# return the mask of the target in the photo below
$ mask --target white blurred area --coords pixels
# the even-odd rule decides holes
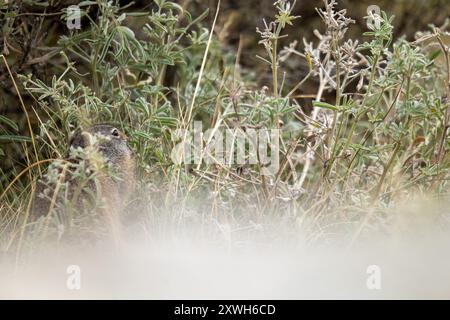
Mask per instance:
[[[450,299],[450,235],[441,224],[435,225],[434,215],[430,218],[428,205],[419,205],[393,212],[392,227],[389,232],[378,233],[369,239],[365,236],[352,245],[312,244],[281,236],[277,237],[248,239],[244,242],[223,241],[193,238],[185,235],[126,241],[120,249],[102,245],[92,248],[49,247],[42,253],[33,257],[29,263],[15,266],[14,259],[4,259],[0,264],[0,299],[7,299]],[[80,290],[70,290],[67,285],[68,277],[67,268],[72,265],[78,266],[80,270]],[[367,267],[376,265],[380,271],[380,289],[369,289]],[[448,213],[448,208],[444,208],[444,214]]]

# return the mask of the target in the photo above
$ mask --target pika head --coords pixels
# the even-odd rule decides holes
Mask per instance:
[[[135,163],[134,155],[127,142],[127,136],[117,128],[109,124],[96,124],[83,129],[79,129],[74,133],[69,142],[69,147],[67,151],[66,158],[72,161],[77,159],[70,159],[71,150],[75,148],[85,148],[94,145],[103,158],[114,170],[116,178],[120,178],[120,181],[113,182],[110,178],[104,177],[102,185],[108,187],[108,189],[114,188],[124,197],[132,191],[135,181],[134,177]]]
[[[118,169],[125,169],[124,166],[129,166],[133,160],[133,153],[127,142],[127,138],[125,134],[115,127],[108,124],[96,124],[84,129],[79,129],[74,133],[69,142],[69,147],[66,156],[67,159],[70,155],[71,148],[85,148],[92,145],[95,137],[97,141],[98,150],[102,155],[106,161]]]

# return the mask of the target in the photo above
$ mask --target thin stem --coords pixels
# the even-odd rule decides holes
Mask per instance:
[[[277,65],[277,49],[278,37],[278,33],[277,31],[277,35],[273,40],[273,45],[271,54],[271,60],[273,87],[273,95],[278,98],[278,81],[277,72],[278,74]]]
[[[341,97],[341,89],[340,66],[340,55],[338,51],[335,55],[336,67],[336,94],[335,105],[338,109],[340,107]],[[342,121],[339,127],[337,135],[335,136],[333,148],[329,155],[329,160],[327,165],[323,176],[326,178],[329,174],[333,165],[335,158],[335,154],[340,134],[342,128]],[[336,110],[333,115],[333,119],[331,131],[328,136],[328,141],[327,143],[328,149],[331,149],[331,146],[339,115],[340,111]]]

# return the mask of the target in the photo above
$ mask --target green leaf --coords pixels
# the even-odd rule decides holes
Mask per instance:
[[[356,151],[361,150],[367,151],[368,152],[372,151],[372,149],[368,147],[363,146],[365,145],[357,144],[353,144],[349,146]]]
[[[14,135],[0,135],[0,141],[15,142],[32,142],[32,140],[30,137]]]
[[[137,130],[136,129],[133,133],[133,135],[134,135],[141,138],[147,139],[151,139],[152,137],[151,135],[145,132]]]
[[[102,51],[100,55],[99,62],[103,62],[109,49],[114,36],[115,36],[116,32],[116,30],[113,30],[107,39],[107,40],[103,47]]]
[[[183,7],[173,2],[166,2],[164,8],[167,9],[174,9],[178,11],[180,12],[178,13],[183,13]]]
[[[96,5],[98,4],[94,1],[83,1],[79,3],[78,4],[79,7],[94,5]]]
[[[128,38],[132,40],[136,39],[135,38],[135,35],[133,31],[129,28],[124,26],[118,26],[117,29],[119,32],[123,34]]]
[[[130,16],[134,17],[138,17],[147,16],[149,15],[149,12],[127,12],[126,15],[132,17]]]
[[[125,19],[127,15],[126,13],[122,13],[118,18],[117,16],[117,22],[121,23],[124,19],[125,21]]]
[[[7,125],[16,131],[20,130],[19,129],[17,124],[11,120],[4,116],[0,115],[0,123],[3,123]]]
[[[315,107],[323,108],[335,111],[338,111],[339,109],[339,108],[335,106],[324,102],[314,101],[313,104],[314,108]]]
[[[429,58],[429,59],[433,61],[434,60],[441,55],[442,51],[441,50],[437,50],[431,54]]]

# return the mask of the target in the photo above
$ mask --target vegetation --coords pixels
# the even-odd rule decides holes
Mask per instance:
[[[25,248],[37,248],[41,238],[57,239],[70,228],[82,234],[97,232],[82,214],[72,222],[62,221],[53,215],[50,220],[31,221],[27,219],[36,179],[46,174],[49,165],[64,155],[71,132],[81,126],[102,122],[114,123],[125,132],[136,155],[139,196],[129,203],[130,211],[140,214],[141,228],[149,234],[184,231],[197,222],[203,232],[230,240],[243,230],[247,235],[265,233],[282,225],[288,225],[287,232],[295,237],[299,235],[308,243],[335,241],[348,245],[375,230],[389,231],[392,224],[391,207],[426,196],[448,204],[450,157],[448,153],[450,78],[449,36],[445,29],[432,26],[429,31],[420,33],[416,40],[393,39],[393,18],[383,12],[369,14],[362,43],[345,35],[355,22],[332,0],[325,1],[318,13],[323,22],[323,29],[314,33],[315,41],[294,42],[288,46],[279,45],[289,27],[302,28],[302,18],[292,14],[296,2],[281,0],[275,2],[273,18],[257,30],[265,55],[257,57],[270,73],[271,81],[260,86],[251,72],[245,72],[240,66],[240,51],[225,51],[213,31],[221,10],[191,16],[187,8],[173,2],[158,0],[149,11],[132,12],[113,1],[81,1],[82,29],[67,30],[39,59],[51,60],[55,71],[50,80],[39,72],[24,74],[17,70],[1,76],[17,83],[16,92],[28,98],[20,101],[28,120],[29,136],[18,134],[18,125],[6,116],[0,116],[0,156],[4,156],[8,147],[20,148],[27,165],[16,163],[9,170],[1,172],[0,207],[0,247],[5,251],[21,254]],[[261,164],[228,165],[219,161],[189,165],[174,163],[172,156],[173,149],[187,137],[172,134],[178,129],[194,130],[194,121],[202,121],[203,129],[234,129],[245,135],[252,129],[282,130],[279,145],[280,168],[271,175],[264,174]],[[0,14],[5,23],[2,36],[5,48],[0,63],[6,66],[21,63],[13,58],[14,39],[22,34],[14,19],[19,19],[12,4],[2,3]],[[302,77],[286,74],[286,65],[295,59],[306,63],[308,70]],[[448,211],[440,207],[436,214],[438,224],[446,229],[449,220]],[[304,95],[314,97],[313,109],[308,111],[302,104]],[[306,84],[316,83],[314,92],[304,91]],[[212,26],[206,23],[207,14],[214,17]],[[287,76],[297,78],[293,86],[286,80]],[[86,170],[74,170],[79,179]],[[72,17],[63,14],[58,17],[64,21]],[[94,210],[88,219],[95,219]],[[209,150],[204,145],[202,155]]]

